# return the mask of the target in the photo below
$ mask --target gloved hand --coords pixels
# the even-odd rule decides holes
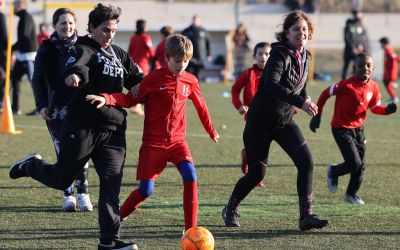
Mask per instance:
[[[312,117],[309,125],[311,131],[315,133],[317,128],[319,128],[320,127],[321,117],[320,115],[317,115]]]
[[[386,114],[391,114],[396,112],[397,110],[397,105],[394,103],[389,103],[385,109]]]

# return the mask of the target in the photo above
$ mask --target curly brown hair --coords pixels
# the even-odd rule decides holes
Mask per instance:
[[[286,16],[282,25],[283,25],[283,30],[275,33],[275,37],[276,37],[278,41],[287,41],[287,39],[286,35],[290,27],[300,20],[302,20],[306,21],[308,28],[309,31],[308,40],[311,40],[314,30],[314,26],[311,20],[304,12],[299,10],[296,10],[291,12]]]

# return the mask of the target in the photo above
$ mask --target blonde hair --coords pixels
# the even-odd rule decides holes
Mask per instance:
[[[166,57],[168,60],[171,56],[178,59],[189,60],[192,58],[193,54],[193,47],[192,43],[186,36],[179,34],[175,34],[167,37],[166,42],[165,51],[166,49]]]

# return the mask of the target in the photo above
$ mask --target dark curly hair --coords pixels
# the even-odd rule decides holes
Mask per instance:
[[[118,24],[119,20],[119,16],[121,15],[121,8],[110,5],[106,6],[100,3],[89,13],[88,28],[88,32],[91,33],[90,29],[90,25],[93,25],[94,28],[96,28],[102,23],[105,21],[112,20],[116,20]]]

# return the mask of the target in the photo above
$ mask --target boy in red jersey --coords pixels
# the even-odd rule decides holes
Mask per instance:
[[[232,102],[235,108],[238,110],[239,114],[244,115],[245,121],[247,117],[247,112],[251,102],[257,90],[259,82],[261,76],[270,54],[271,48],[270,44],[266,42],[261,42],[256,44],[253,53],[253,57],[256,63],[251,67],[245,70],[241,73],[233,86],[231,90]],[[245,149],[242,149],[241,156],[242,154],[242,160],[241,169],[244,174],[248,173],[248,168]],[[240,98],[240,94],[243,89],[243,103]],[[258,185],[262,187],[264,186],[264,183],[261,181]]]
[[[183,203],[185,226],[185,230],[197,225],[198,204],[197,187],[197,179],[191,154],[186,141],[186,123],[185,114],[187,99],[191,99],[204,127],[214,142],[218,142],[219,136],[213,125],[203,96],[200,90],[198,82],[195,76],[185,71],[193,52],[193,46],[189,39],[182,35],[177,34],[168,37],[166,44],[167,67],[163,67],[149,73],[142,82],[137,98],[132,93],[124,94],[113,93],[100,96],[90,95],[86,99],[92,103],[98,103],[97,108],[105,104],[129,107],[136,104],[140,101],[145,100],[145,115],[143,137],[143,142],[139,152],[139,161],[137,171],[137,178],[140,182],[139,187],[132,192],[120,208],[120,215],[122,220],[137,209],[143,201],[149,197],[154,191],[154,183],[166,166],[167,162],[173,162],[182,176],[184,186],[183,197]]]
[[[399,98],[397,96],[393,86],[398,77],[398,63],[400,60],[396,53],[392,47],[387,37],[382,37],[379,41],[383,50],[384,50],[384,71],[383,80],[386,88],[390,96],[391,100],[391,102],[397,103],[399,102]]]
[[[339,176],[350,174],[350,179],[345,196],[345,200],[352,204],[364,205],[364,201],[360,197],[356,195],[362,183],[362,176],[365,169],[365,159],[366,143],[363,124],[366,118],[366,112],[368,108],[375,114],[382,115],[388,115],[396,112],[397,108],[396,103],[390,103],[386,107],[382,106],[380,100],[381,96],[379,91],[378,84],[371,79],[371,75],[374,69],[374,65],[371,56],[363,53],[356,56],[354,64],[354,76],[340,82],[332,85],[323,91],[318,100],[318,114],[311,119],[310,128],[314,133],[319,126],[324,105],[332,95],[336,95],[333,117],[331,123],[333,135],[344,159],[343,163],[335,165],[328,165],[327,170],[327,185],[330,192],[337,193],[338,180]]]
[[[167,66],[167,62],[165,54],[165,46],[167,37],[175,32],[171,26],[163,26],[160,30],[160,32],[162,36],[163,37],[161,41],[157,46],[155,52],[155,57],[154,55],[155,63],[155,68],[159,69],[158,68]]]

